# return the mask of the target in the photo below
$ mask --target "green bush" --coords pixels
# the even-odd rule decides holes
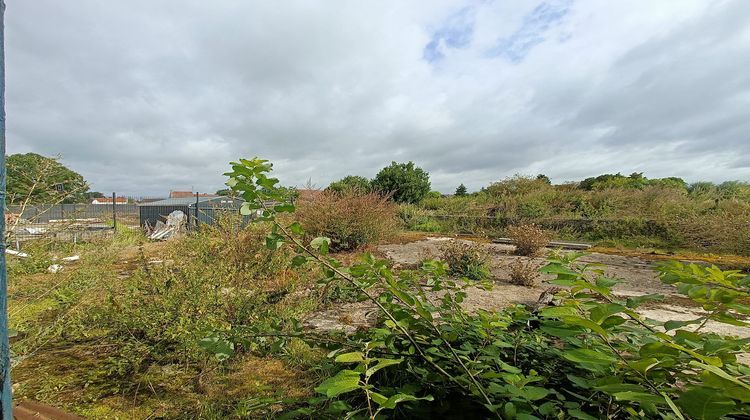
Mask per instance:
[[[390,166],[383,168],[372,181],[372,186],[376,190],[386,194],[391,194],[393,199],[399,203],[417,203],[430,193],[430,187],[429,174],[421,168],[415,166],[413,162],[403,163],[392,162]]]
[[[371,181],[365,177],[349,175],[340,180],[331,183],[327,189],[333,191],[340,193],[350,190],[354,190],[355,192],[366,193],[370,192],[372,188]]]

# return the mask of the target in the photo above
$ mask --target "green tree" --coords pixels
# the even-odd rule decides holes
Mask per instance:
[[[370,180],[364,177],[360,176],[353,175],[349,175],[337,181],[332,182],[327,189],[335,192],[339,193],[343,192],[347,190],[356,190],[360,192],[370,192],[372,188]]]
[[[88,185],[82,176],[61,164],[57,158],[45,157],[35,153],[27,153],[7,156],[7,192],[8,202],[12,204],[61,203],[68,203],[85,202],[87,198]]]
[[[544,174],[538,174],[536,178],[536,179],[545,183],[549,185],[551,185],[551,181],[549,177]]]
[[[465,185],[464,184],[460,184],[457,188],[455,192],[455,196],[466,196],[467,194],[467,189]]]
[[[394,161],[391,165],[382,169],[376,176],[372,183],[374,189],[387,193],[392,193],[393,200],[400,203],[416,203],[422,200],[430,191],[430,187],[429,174],[421,168],[415,166],[413,162],[403,163],[398,163]]]

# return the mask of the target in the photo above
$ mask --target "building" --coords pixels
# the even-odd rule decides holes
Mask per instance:
[[[192,198],[196,198],[196,193],[189,191],[170,191],[169,198],[173,199]],[[197,196],[206,198],[211,197],[219,197],[215,194],[201,193]]]
[[[194,194],[191,198],[174,198],[139,204],[139,217],[141,226],[155,226],[157,221],[165,222],[168,215],[177,210],[181,211],[187,215],[189,224],[195,224],[197,219],[199,224],[213,224],[222,212],[238,212],[243,202],[242,200],[219,196],[199,196],[196,198]]]
[[[98,197],[100,198],[95,198],[91,203],[91,204],[100,205],[112,205],[113,203],[113,198],[111,197]],[[128,204],[128,199],[125,197],[116,197],[114,201],[114,204],[120,205],[124,204]]]

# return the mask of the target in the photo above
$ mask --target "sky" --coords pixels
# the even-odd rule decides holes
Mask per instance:
[[[750,180],[750,1],[694,0],[616,2],[595,0],[501,1],[351,1],[347,0],[263,2],[232,0],[133,0],[126,2],[91,0],[6,0],[7,152],[60,156],[64,164],[85,176],[94,190],[134,196],[164,196],[171,190],[215,191],[223,186],[229,161],[257,156],[271,160],[282,184],[302,186],[309,182],[320,187],[349,174],[371,177],[392,161],[412,161],[430,173],[433,189],[447,193],[463,182],[471,191],[514,174],[546,174],[556,183],[602,174],[642,172],[648,177],[680,176],[689,181]]]

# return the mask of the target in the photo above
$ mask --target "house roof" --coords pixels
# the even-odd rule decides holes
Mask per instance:
[[[95,198],[91,201],[95,201],[101,203],[112,203],[113,199],[110,197],[97,197],[99,198]],[[128,199],[125,197],[116,197],[115,202],[118,203],[127,203]]]
[[[142,206],[194,206],[196,202],[196,196],[184,198],[173,198],[138,204]],[[211,203],[222,204],[232,204],[237,203],[241,204],[242,200],[219,196],[199,196],[197,200],[199,204],[211,202]],[[235,203],[229,203],[233,201]]]
[[[197,194],[191,191],[171,191],[170,194],[169,198],[175,199],[184,198],[195,198],[196,195]],[[200,197],[216,197],[218,196],[214,194],[202,193],[197,195]]]

